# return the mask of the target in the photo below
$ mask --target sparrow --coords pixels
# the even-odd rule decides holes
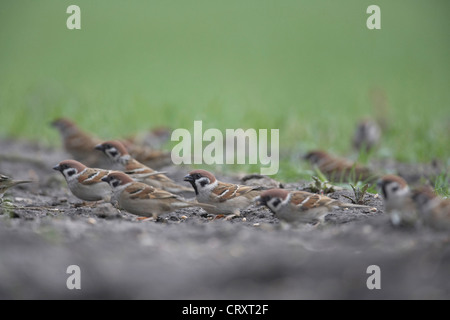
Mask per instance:
[[[101,180],[102,178],[108,175],[110,171],[106,170],[86,167],[84,164],[74,160],[66,160],[53,167],[53,169],[59,171],[65,178],[69,188],[76,197],[84,201],[98,201],[102,200],[109,201],[112,193],[112,191],[108,184]]]
[[[368,119],[362,119],[358,124],[353,136],[353,141],[352,139],[354,149],[358,151],[363,151],[368,152],[372,150],[379,142],[381,135],[381,130],[378,124],[374,120]]]
[[[101,164],[100,158],[93,150],[94,147],[102,141],[83,131],[72,121],[66,118],[58,118],[51,123],[51,125],[59,130],[64,148],[75,160],[80,161],[90,166],[95,166]]]
[[[450,199],[445,199],[438,196],[434,193],[433,189],[429,186],[423,186],[423,187],[416,189],[412,191],[412,198],[418,209],[424,222],[433,227],[440,228],[450,228]]]
[[[151,217],[155,219],[162,214],[171,212],[181,208],[194,207],[199,207],[204,208],[209,206],[204,204],[189,202],[176,195],[164,190],[158,189],[143,183],[135,181],[125,173],[117,171],[113,171],[102,178],[102,181],[108,183],[112,189],[113,194],[111,198],[111,203],[116,204],[120,208],[132,214],[144,217]]]
[[[100,144],[103,141],[83,131],[72,121],[66,118],[60,118],[53,121],[51,125],[59,130],[62,138],[65,150],[72,155],[74,159],[82,162],[89,166],[105,166],[98,154],[92,152],[96,145]],[[122,140],[122,142],[133,157],[146,164],[160,167],[167,164],[170,164],[171,160],[170,153],[165,151],[153,150],[147,147],[138,145],[126,140]]]
[[[278,218],[284,221],[292,223],[311,223],[317,221],[320,223],[324,221],[325,216],[334,208],[370,208],[367,206],[341,202],[325,196],[304,191],[291,191],[284,189],[270,189],[264,191],[258,196],[255,198],[255,202],[260,205],[264,205],[270,209]]]
[[[0,174],[0,202],[3,197],[4,193],[10,188],[15,186],[19,184],[29,183],[33,181],[23,180],[14,180],[7,176]]]
[[[162,189],[173,193],[184,192],[193,192],[193,190],[186,186],[179,185],[163,173],[156,171],[134,159],[128,152],[124,145],[119,140],[112,140],[97,145],[95,149],[101,151],[119,167],[119,170],[123,171],[134,179],[159,189]]]
[[[259,187],[238,185],[237,184],[225,183],[217,180],[213,174],[205,170],[194,170],[184,177],[184,181],[190,182],[195,192],[197,201],[215,206],[211,208],[204,208],[208,213],[219,215],[227,215],[227,220],[240,215],[240,211],[248,207],[252,204],[254,198],[259,195],[260,192]]]
[[[419,219],[417,208],[412,199],[410,188],[407,183],[402,177],[395,175],[385,175],[380,178],[377,184],[377,186],[380,191],[383,198],[384,206],[386,213],[389,214],[392,224],[396,226],[402,224],[414,224]]]
[[[344,158],[335,156],[321,150],[315,150],[308,153],[304,158],[306,160],[310,162],[312,166],[317,167],[331,182],[339,182],[351,180],[368,181],[372,181],[376,175],[368,168],[360,165]]]

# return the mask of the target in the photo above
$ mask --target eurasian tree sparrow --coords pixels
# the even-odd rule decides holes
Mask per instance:
[[[130,155],[123,144],[120,141],[114,140],[105,142],[96,146],[95,149],[102,151],[110,159],[116,164],[118,165],[120,170],[123,171],[137,181],[147,184],[156,188],[165,190],[173,193],[184,192],[192,192],[193,190],[186,186],[179,185],[164,174],[156,171],[146,166],[135,159]]]
[[[109,201],[112,191],[108,184],[101,180],[103,177],[107,176],[110,171],[101,169],[89,168],[77,161],[73,160],[66,160],[53,167],[53,169],[59,171],[65,178],[69,188],[74,195],[78,198],[85,201],[98,201],[102,200]]]
[[[102,141],[83,131],[71,120],[64,118],[60,118],[53,121],[51,125],[59,130],[62,140],[64,148],[75,160],[82,162],[89,166],[95,166],[101,164],[100,158],[93,150],[93,148]]]
[[[194,170],[184,177],[184,181],[190,182],[196,194],[196,198],[198,202],[213,205],[213,208],[204,208],[207,212],[218,215],[231,215],[226,218],[228,219],[240,215],[240,211],[248,207],[252,204],[253,200],[260,192],[257,187],[249,186],[245,186],[218,181],[213,174],[205,170]]]
[[[111,202],[118,205],[118,207],[128,212],[139,216],[156,218],[162,214],[174,211],[178,209],[190,207],[209,207],[208,205],[186,201],[180,197],[164,190],[158,189],[143,183],[134,181],[131,177],[122,172],[114,171],[101,179],[109,184],[113,191]]]
[[[316,166],[331,182],[338,182],[352,180],[364,181],[371,180],[376,177],[369,168],[359,165],[347,159],[331,155],[324,151],[320,150],[315,150],[308,153],[304,158],[311,163],[312,166]]]
[[[262,192],[255,200],[258,204],[267,206],[278,218],[286,222],[305,223],[311,223],[315,221],[323,222],[326,215],[334,208],[370,208],[367,206],[341,202],[331,198],[317,194],[301,191],[291,191],[284,189],[270,189]]]
[[[3,197],[4,193],[10,188],[15,186],[19,184],[29,183],[33,181],[23,180],[14,180],[7,176],[3,175],[0,174],[0,202]]]
[[[417,209],[411,198],[411,191],[406,181],[399,176],[393,175],[385,175],[380,178],[377,184],[383,198],[385,211],[390,217],[392,224],[396,226],[402,223],[411,224],[415,223],[418,220]]]
[[[51,125],[59,130],[62,138],[65,150],[72,155],[74,159],[82,162],[89,166],[97,166],[104,165],[100,159],[98,154],[91,151],[103,141],[83,131],[72,121],[66,118],[60,118],[53,121]],[[160,167],[171,163],[171,156],[169,152],[151,149],[145,146],[136,144],[131,141],[123,140],[122,141],[129,153],[136,159],[141,162],[152,167]]]

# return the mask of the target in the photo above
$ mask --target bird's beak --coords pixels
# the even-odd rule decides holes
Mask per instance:
[[[192,183],[194,182],[194,178],[190,175],[186,175],[183,180],[188,182]]]
[[[103,144],[99,144],[94,147],[95,150],[104,151],[104,147]]]
[[[259,207],[264,205],[263,201],[262,200],[261,196],[257,196],[253,199],[253,203],[257,206]]]
[[[103,182],[109,183],[110,179],[110,177],[108,176],[106,176],[101,179]]]
[[[57,165],[52,168],[52,169],[57,171],[61,171],[61,169],[60,165]]]

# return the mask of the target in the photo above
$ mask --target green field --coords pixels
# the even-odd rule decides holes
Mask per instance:
[[[44,0],[36,1],[2,0],[0,6],[0,137],[17,137],[38,140],[45,144],[59,145],[59,135],[47,125],[53,118],[61,116],[72,118],[85,129],[105,138],[115,138],[156,126],[193,129],[193,120],[203,120],[203,128],[279,128],[283,159],[295,160],[295,156],[312,148],[322,148],[338,154],[351,155],[350,139],[357,119],[382,113],[389,121],[380,149],[373,155],[411,162],[426,162],[436,158],[448,164],[450,157],[450,1],[364,1],[271,0],[183,1]],[[381,30],[368,30],[366,9],[371,3],[381,6]],[[81,7],[81,30],[68,30],[66,7],[75,3]],[[371,99],[373,89],[386,95],[387,110],[377,112]],[[295,176],[298,164],[283,165],[279,174],[284,177]]]

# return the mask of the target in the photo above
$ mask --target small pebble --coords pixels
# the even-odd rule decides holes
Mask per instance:
[[[186,215],[182,215],[180,218],[184,220],[186,220],[188,217]]]
[[[97,221],[93,218],[88,218],[87,222],[88,220],[88,223],[93,224],[93,225],[97,223]]]
[[[373,207],[370,209],[370,212],[377,212],[378,211],[377,208]]]
[[[245,222],[248,220],[244,217],[243,219],[242,217],[242,221]]]

